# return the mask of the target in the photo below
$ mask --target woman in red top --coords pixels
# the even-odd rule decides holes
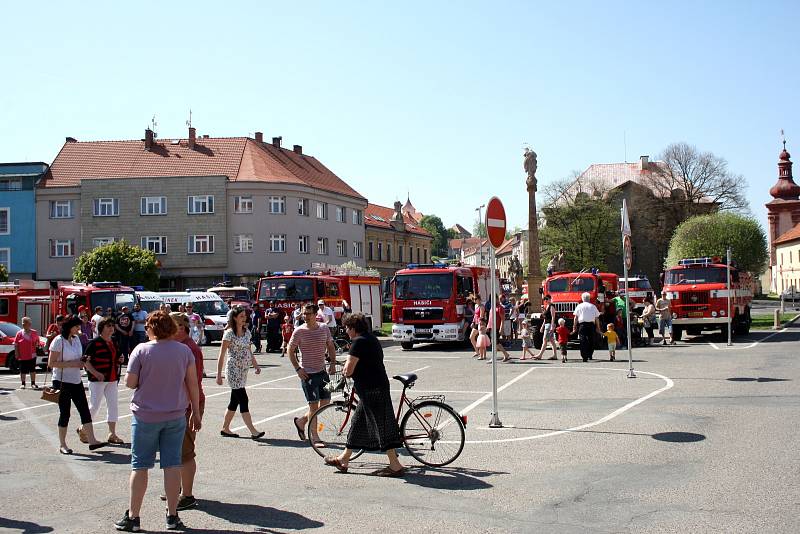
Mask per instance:
[[[98,336],[90,341],[84,352],[85,367],[88,376],[90,397],[89,406],[92,419],[96,421],[102,399],[105,398],[107,410],[107,422],[109,430],[107,441],[113,444],[124,444],[123,440],[116,435],[116,424],[118,420],[118,385],[120,377],[120,368],[124,357],[113,342],[112,336],[115,331],[115,321],[111,318],[105,318],[98,322]],[[79,429],[82,442],[87,439],[83,433],[83,429]]]
[[[291,340],[292,334],[294,330],[294,327],[291,315],[287,313],[284,318],[284,322],[281,326],[282,337],[283,339],[282,352],[281,357],[284,357],[288,348],[289,341]]]
[[[35,371],[36,361],[36,349],[39,347],[40,341],[37,331],[31,328],[32,322],[29,317],[22,317],[22,330],[18,331],[14,339],[14,345],[15,357],[19,364],[21,385],[20,389],[26,389],[26,374],[30,374],[31,378],[31,386],[35,391],[40,388],[36,383],[36,375]]]

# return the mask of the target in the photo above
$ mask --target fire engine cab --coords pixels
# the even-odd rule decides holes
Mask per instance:
[[[619,287],[618,276],[613,273],[607,273],[588,270],[584,270],[580,272],[568,272],[555,273],[544,280],[540,289],[540,293],[550,296],[552,305],[556,313],[556,319],[565,318],[567,328],[572,328],[575,308],[581,303],[581,294],[587,291],[590,295],[590,300],[602,314],[607,290],[617,292]]]
[[[648,279],[644,274],[632,277],[619,279],[619,296],[625,297],[625,283],[627,280],[628,296],[632,310],[640,315],[645,306],[645,298],[650,297],[655,302],[653,289]]]
[[[19,325],[22,318],[26,316],[32,318],[32,328],[43,334],[51,321],[52,307],[52,297],[49,281],[20,280],[19,283],[6,283],[0,284],[0,322],[7,322]]]
[[[452,266],[445,264],[409,264],[407,268],[397,271],[392,281],[392,317],[394,324],[392,328],[392,336],[395,341],[400,341],[403,349],[408,350],[413,348],[414,343],[425,342],[463,342],[469,340],[469,325],[465,322],[464,313],[467,298],[472,294],[488,298],[490,294],[490,271],[487,267],[465,266]],[[498,279],[498,293],[500,288]]]
[[[299,271],[268,272],[258,283],[257,292],[257,303],[265,307],[279,310],[281,314],[290,313],[297,304],[316,303],[321,299],[333,310],[338,321],[345,310],[343,305],[345,300],[353,312],[363,313],[373,329],[379,329],[382,323],[380,289],[380,277],[377,271],[350,266],[330,266],[323,264],[313,264],[311,270]]]
[[[56,298],[56,315],[78,314],[80,306],[85,306],[90,317],[97,306],[102,307],[104,311],[110,308],[118,313],[126,305],[131,311],[136,301],[135,289],[123,285],[119,282],[93,282],[88,284],[74,283],[59,285]]]
[[[738,269],[732,265],[730,271],[730,289],[727,285],[727,266],[719,257],[683,258],[678,265],[664,272],[663,289],[667,294],[672,313],[672,338],[679,341],[684,330],[693,335],[699,334],[705,330],[721,330],[723,336],[727,336],[728,320],[728,296],[731,295],[731,323],[734,334],[747,335],[749,331],[751,322],[750,307],[753,295],[753,279],[750,273]]]

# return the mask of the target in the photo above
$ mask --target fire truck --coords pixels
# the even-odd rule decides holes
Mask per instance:
[[[133,288],[123,285],[117,281],[112,282],[72,283],[59,284],[55,298],[55,315],[78,314],[80,306],[85,306],[90,317],[97,306],[102,307],[104,311],[110,308],[117,312],[125,306],[132,310],[137,298]]]
[[[627,280],[628,293],[631,309],[635,312],[641,314],[645,306],[645,299],[649,297],[654,300],[654,291],[648,279],[644,274],[632,277],[619,279],[619,296],[625,297],[625,283]]]
[[[230,306],[242,306],[249,310],[252,306],[251,290],[244,286],[234,286],[229,282],[224,282],[207,289],[208,292],[216,293],[218,295],[227,303],[231,299]]]
[[[753,278],[751,274],[740,270],[732,265],[730,271],[730,289],[727,284],[727,266],[719,257],[684,258],[675,266],[664,272],[663,288],[671,305],[673,327],[671,336],[675,340],[680,340],[684,330],[693,335],[697,335],[706,330],[719,330],[727,337],[728,319],[728,296],[731,296],[731,323],[734,334],[745,335],[749,333],[751,321],[750,307],[753,295]]]
[[[619,278],[615,273],[607,273],[588,270],[584,270],[580,272],[565,272],[555,273],[544,280],[540,289],[540,294],[551,296],[551,302],[556,313],[556,319],[565,318],[567,328],[572,328],[574,318],[573,313],[578,304],[582,303],[581,294],[587,291],[591,297],[590,301],[602,312],[605,301],[605,295],[607,291],[618,292]]]
[[[291,313],[297,304],[316,303],[321,299],[333,310],[338,321],[344,312],[343,300],[348,303],[353,312],[359,312],[365,315],[373,330],[381,327],[382,323],[381,304],[380,277],[377,271],[358,267],[336,266],[314,263],[311,270],[299,271],[268,272],[259,280],[257,288],[257,303],[265,307],[279,310],[282,318],[285,313]]]
[[[49,281],[20,280],[19,283],[6,283],[0,284],[0,322],[6,322],[20,324],[21,319],[26,316],[32,319],[32,328],[43,334],[51,321],[53,296]]]
[[[392,317],[393,321],[392,334],[393,339],[400,342],[403,349],[412,350],[414,343],[425,342],[464,342],[469,340],[469,327],[464,318],[464,310],[467,297],[473,294],[488,299],[490,295],[490,271],[487,267],[465,266],[453,266],[441,263],[435,264],[409,264],[406,269],[398,270],[392,280]],[[498,293],[500,287],[498,278]]]

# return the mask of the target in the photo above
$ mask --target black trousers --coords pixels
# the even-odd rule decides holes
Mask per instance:
[[[59,413],[58,427],[67,427],[70,417],[70,404],[74,404],[81,418],[81,424],[91,423],[92,420],[83,384],[82,383],[74,384],[53,380],[53,387],[60,390],[59,403],[58,401]]]
[[[251,331],[251,339],[256,351],[261,352],[262,349],[261,342],[260,328],[253,328]]]
[[[584,361],[592,358],[594,350],[594,340],[596,327],[594,322],[581,322],[578,329],[581,356]]]
[[[227,409],[235,412],[238,406],[240,413],[249,413],[249,400],[245,388],[231,389],[230,401]]]

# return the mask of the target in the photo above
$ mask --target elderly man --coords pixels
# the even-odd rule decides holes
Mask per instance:
[[[594,351],[595,332],[602,335],[599,323],[600,313],[595,305],[590,302],[591,296],[588,292],[584,292],[581,296],[582,302],[574,309],[573,333],[577,332],[579,337],[581,357],[585,363],[591,359]]]

